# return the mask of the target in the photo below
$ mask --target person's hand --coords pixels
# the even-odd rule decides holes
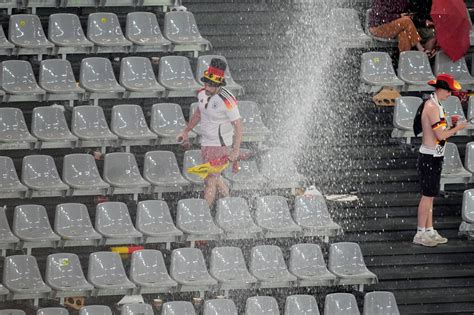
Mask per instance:
[[[229,161],[232,162],[237,161],[237,160],[239,156],[239,151],[233,150],[235,151],[232,151],[228,158]]]
[[[425,25],[430,28],[430,27],[434,27],[434,23],[430,20],[426,20]]]
[[[400,16],[402,17],[406,16],[410,18],[413,18],[413,15],[415,14],[411,13],[401,13]]]
[[[176,141],[181,144],[182,143],[184,143],[189,142],[188,133],[189,132],[184,131],[182,132],[176,137]]]
[[[456,131],[462,130],[466,128],[468,124],[468,121],[463,119],[464,120],[458,120],[455,127],[453,128],[457,130]]]

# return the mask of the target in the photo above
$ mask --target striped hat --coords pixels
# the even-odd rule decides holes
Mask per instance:
[[[208,68],[204,73],[203,77],[201,79],[202,82],[210,84],[214,86],[224,86],[226,85],[225,78],[225,71],[227,67],[227,66],[226,62],[222,60],[217,58],[213,58]]]

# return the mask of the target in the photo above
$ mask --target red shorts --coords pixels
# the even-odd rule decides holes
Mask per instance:
[[[225,146],[203,146],[201,147],[201,151],[202,163],[204,164],[216,159],[218,159],[229,155],[229,147]],[[219,173],[215,173],[207,175],[210,176],[219,177],[220,175],[220,171]]]

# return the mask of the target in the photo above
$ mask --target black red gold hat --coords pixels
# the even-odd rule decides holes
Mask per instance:
[[[213,58],[210,63],[210,64],[208,68],[204,73],[203,77],[201,79],[202,82],[210,84],[216,86],[224,86],[226,85],[225,78],[225,71],[227,67],[227,66],[226,62],[222,60],[217,58]]]
[[[436,88],[444,89],[450,91],[454,92],[455,91],[460,91],[462,87],[461,86],[459,82],[455,80],[454,79],[451,75],[447,74],[439,74],[434,80],[430,80],[427,84]]]

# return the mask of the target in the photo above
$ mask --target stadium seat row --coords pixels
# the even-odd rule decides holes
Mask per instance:
[[[0,26],[0,53],[20,55],[40,55],[44,54],[55,55],[60,54],[64,55],[74,53],[117,53],[140,52],[162,52],[185,51],[207,51],[211,49],[211,43],[203,38],[199,31],[193,13],[180,11],[165,13],[164,30],[162,34],[155,14],[148,12],[132,12],[127,15],[125,35],[123,34],[118,17],[113,13],[99,12],[88,15],[87,32],[87,39],[83,30],[78,15],[65,13],[53,14],[49,16],[48,38],[46,38],[41,22],[38,16],[30,14],[18,14],[10,16],[8,35],[8,40]]]
[[[278,196],[265,196],[256,198],[255,210],[252,211],[245,199],[238,197],[221,198],[217,203],[215,222],[205,199],[183,199],[178,202],[176,220],[176,227],[173,221],[168,206],[164,200],[139,201],[136,212],[136,223],[134,227],[127,205],[121,202],[104,202],[97,205],[95,213],[95,230],[92,225],[87,207],[79,203],[65,203],[57,205],[54,220],[54,232],[51,227],[45,207],[41,205],[21,205],[15,207],[12,231],[9,226],[4,207],[0,211],[0,231],[2,236],[0,247],[5,254],[7,249],[27,249],[29,254],[32,248],[111,245],[126,244],[166,243],[168,248],[171,242],[190,241],[193,246],[195,240],[248,239],[302,236],[335,236],[342,232],[341,227],[332,221],[324,200],[301,197],[296,198],[292,217],[286,198]]]
[[[474,85],[474,78],[469,72],[465,58],[462,58],[454,62],[441,51],[436,55],[433,70],[431,68],[430,63],[426,54],[418,51],[408,51],[400,53],[398,68],[398,78],[395,73],[390,56],[385,52],[367,52],[362,55],[361,68],[361,81],[364,86],[360,89],[370,91],[377,91],[384,86],[396,86],[408,91],[431,91],[435,89],[427,84],[428,81],[434,79],[436,75],[443,73],[451,74],[455,79],[459,81],[464,90],[470,90]]]
[[[319,246],[315,244],[297,244],[290,247],[289,270],[280,247],[272,245],[255,245],[251,250],[248,269],[241,249],[237,247],[215,247],[211,252],[208,271],[204,257],[200,249],[192,248],[175,249],[171,252],[169,275],[162,253],[157,250],[139,250],[132,253],[128,276],[118,253],[105,251],[90,253],[86,281],[78,255],[71,253],[61,253],[51,254],[47,257],[45,271],[45,283],[42,277],[35,257],[30,255],[15,255],[6,257],[3,269],[3,293],[10,300],[25,299],[34,299],[52,297],[122,295],[179,292],[200,292],[216,290],[227,292],[231,290],[257,288],[274,288],[346,285],[359,285],[362,289],[364,284],[377,284],[377,277],[367,269],[358,244],[347,242],[331,243],[327,267]]]
[[[462,218],[463,220],[459,228],[459,234],[462,235],[467,236],[470,240],[474,239],[474,189],[469,189],[464,191],[463,195],[462,208]],[[474,143],[472,143],[467,146],[474,147]],[[471,151],[470,155],[474,153],[474,151]],[[474,150],[473,148],[470,150]]]
[[[391,292],[381,291],[375,291],[365,294],[364,298],[363,315],[400,315],[395,297]],[[357,303],[354,296],[348,293],[333,293],[327,295],[325,300],[324,311],[324,315],[345,315],[349,313],[355,315],[360,314]],[[290,295],[286,299],[284,315],[318,315],[320,314],[317,302],[314,296],[308,295]],[[274,297],[266,296],[255,296],[247,299],[244,315],[280,315],[278,304]],[[229,299],[213,299],[204,301],[203,311],[203,315],[238,315],[237,308],[234,302]],[[165,302],[162,307],[161,315],[197,315],[195,308],[191,302],[183,301]],[[153,315],[154,313],[152,306],[148,304],[141,303],[137,304],[126,304],[122,306],[120,315]],[[80,310],[79,315],[112,315],[112,311],[108,306],[96,305],[85,306]],[[69,315],[69,312],[63,308],[42,308],[37,311],[36,315]],[[25,312],[18,310],[5,310],[0,312],[0,315],[26,315]]]

